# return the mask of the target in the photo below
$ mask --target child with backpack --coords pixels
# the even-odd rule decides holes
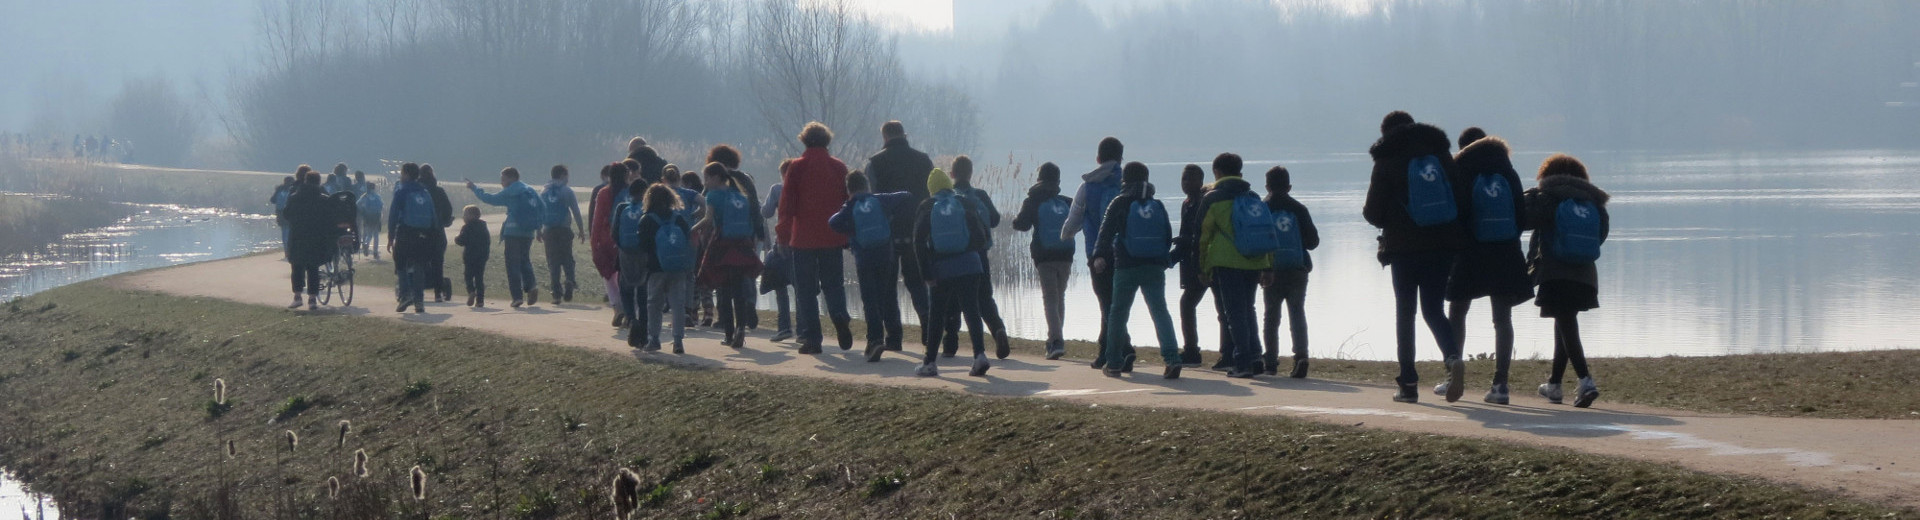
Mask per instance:
[[[973,164],[969,156],[961,155],[953,159],[950,175],[954,182],[955,195],[962,197],[982,220],[982,227],[986,229],[985,244],[981,252],[983,269],[989,282],[978,286],[982,293],[979,297],[981,316],[985,325],[995,341],[995,358],[1004,359],[1010,355],[1010,340],[992,293],[991,274],[991,260],[985,252],[993,247],[991,230],[1000,224],[1001,216],[987,192],[972,186]],[[950,357],[957,354],[959,321],[948,323],[949,333],[944,355]]]
[[[1032,231],[1030,253],[1039,276],[1048,333],[1046,345],[1046,359],[1056,360],[1065,355],[1063,328],[1065,310],[1065,289],[1072,272],[1072,262],[1075,255],[1075,244],[1071,236],[1063,237],[1061,232],[1072,205],[1072,199],[1061,195],[1060,170],[1054,163],[1046,162],[1039,167],[1035,184],[1030,187],[1019,212],[1011,224],[1015,231]]]
[[[1519,239],[1521,230],[1528,227],[1520,180],[1510,161],[1508,144],[1496,137],[1487,137],[1479,128],[1468,128],[1459,139],[1460,150],[1454,161],[1471,181],[1468,207],[1464,212],[1469,238],[1453,267],[1448,283],[1449,319],[1455,343],[1464,347],[1467,315],[1473,300],[1484,297],[1490,299],[1495,342],[1495,371],[1489,391],[1483,399],[1487,404],[1509,404],[1509,372],[1514,342],[1512,308],[1533,298],[1533,281],[1527,277],[1526,260]],[[1444,396],[1450,389],[1443,384],[1435,388],[1435,393]]]
[[[1198,367],[1202,361],[1197,335],[1197,307],[1207,291],[1207,284],[1201,273],[1199,241],[1200,229],[1204,216],[1203,203],[1205,192],[1204,170],[1196,164],[1187,164],[1182,170],[1181,187],[1185,197],[1181,207],[1181,223],[1172,254],[1175,262],[1180,264],[1180,281],[1182,292],[1179,304],[1183,343],[1182,364],[1188,367]],[[1231,344],[1225,329],[1220,329],[1220,341],[1221,355],[1212,369],[1216,371],[1228,371],[1231,359],[1228,349]]]
[[[686,300],[691,285],[694,263],[694,248],[691,241],[691,229],[683,214],[679,194],[663,182],[649,187],[643,200],[644,215],[638,228],[639,250],[651,252],[644,259],[650,305],[646,313],[646,351],[660,351],[662,340],[660,336],[662,313],[670,314],[673,330],[673,354],[685,353],[683,346]]]
[[[1061,239],[1071,239],[1074,232],[1082,233],[1089,262],[1097,242],[1101,220],[1109,203],[1119,192],[1124,146],[1116,137],[1106,137],[1099,143],[1097,158],[1099,166],[1082,176],[1083,182],[1073,199],[1067,221],[1062,225]],[[1091,274],[1093,289],[1100,309],[1110,308],[1113,283],[1110,272]],[[1096,344],[1106,345],[1106,313],[1101,312],[1101,325]],[[1109,361],[1102,351],[1090,366],[1096,370],[1103,369]]]
[[[928,190],[932,195],[919,206],[917,213],[914,240],[917,262],[930,288],[930,316],[923,329],[926,352],[922,365],[914,373],[921,377],[938,377],[937,363],[947,328],[941,325],[958,316],[963,316],[970,332],[974,355],[970,376],[983,377],[991,366],[986,357],[979,307],[980,284],[987,283],[980,253],[985,247],[983,220],[973,208],[954,193],[951,177],[935,168],[928,176]]]
[[[362,239],[363,253],[370,255],[377,261],[380,257],[380,239],[382,228],[382,213],[385,208],[385,202],[378,192],[378,185],[374,183],[362,183],[363,194],[359,197],[357,202],[361,224],[360,229],[367,235]],[[356,176],[364,176],[356,171]]]
[[[454,243],[462,247],[463,270],[463,283],[469,296],[466,306],[478,308],[484,307],[485,284],[484,280],[485,266],[490,254],[490,233],[486,222],[481,219],[480,209],[474,205],[468,205],[463,208],[462,215],[463,225]]]
[[[1261,349],[1254,314],[1254,287],[1270,280],[1277,240],[1271,215],[1265,202],[1252,192],[1251,185],[1241,177],[1243,160],[1236,154],[1222,153],[1213,160],[1212,169],[1216,180],[1208,189],[1203,201],[1203,214],[1198,245],[1202,273],[1213,291],[1220,322],[1230,341],[1231,348],[1222,348],[1230,360],[1229,378],[1252,378],[1262,373]]]
[[[1450,151],[1452,144],[1445,132],[1436,127],[1415,122],[1411,115],[1397,110],[1383,118],[1380,139],[1369,149],[1374,165],[1363,209],[1364,220],[1380,230],[1378,259],[1390,269],[1395,296],[1397,354],[1400,366],[1395,402],[1418,403],[1418,376],[1415,366],[1414,314],[1419,311],[1441,351],[1448,375],[1447,402],[1458,401],[1464,386],[1464,363],[1444,310],[1444,294],[1454,258],[1464,234],[1457,214],[1467,189],[1460,179]]]
[[[712,327],[716,316],[714,304],[714,291],[710,288],[699,287],[694,283],[693,299],[689,301],[689,307],[699,306],[700,315],[698,320],[689,320],[689,324],[697,323],[702,327]],[[698,218],[689,219],[690,222],[697,222],[703,219],[705,214],[704,207],[705,189],[699,173],[694,172],[684,172],[681,177],[681,187],[693,192],[703,208]],[[708,237],[704,233],[696,232],[692,236],[696,259],[703,258]]]
[[[575,275],[574,243],[577,229],[585,231],[584,224],[576,195],[568,185],[570,173],[566,165],[555,165],[550,172],[551,181],[546,185],[541,193],[543,205],[543,228],[539,236],[543,243],[548,267],[550,284],[556,301],[570,302],[577,287]],[[584,243],[587,237],[581,233],[579,240]]]
[[[1285,310],[1290,328],[1293,354],[1289,378],[1306,378],[1309,369],[1307,326],[1304,313],[1304,299],[1312,264],[1309,251],[1316,248],[1321,240],[1307,207],[1290,195],[1291,188],[1290,173],[1285,167],[1275,166],[1266,172],[1267,205],[1273,218],[1279,246],[1274,251],[1272,282],[1264,287],[1265,320],[1263,324],[1265,347],[1264,363],[1267,375],[1276,375],[1279,366],[1278,349],[1278,329],[1281,319],[1281,309]]]
[[[531,262],[530,251],[533,242],[542,229],[545,210],[540,194],[520,180],[520,172],[515,168],[509,167],[502,170],[500,176],[501,191],[490,194],[479,188],[470,180],[466,181],[466,186],[480,202],[507,208],[507,215],[499,231],[505,248],[504,255],[512,307],[519,308],[523,303],[536,304],[538,300],[537,281]]]
[[[1171,317],[1167,309],[1164,292],[1166,270],[1171,264],[1172,231],[1169,216],[1163,204],[1155,199],[1152,185],[1147,182],[1149,169],[1140,162],[1129,162],[1123,168],[1121,194],[1110,203],[1102,222],[1099,239],[1090,268],[1099,273],[1111,269],[1114,282],[1112,306],[1107,312],[1107,343],[1102,347],[1109,362],[1103,369],[1104,376],[1118,377],[1133,366],[1135,357],[1126,328],[1135,291],[1139,292],[1148,308],[1158,335],[1165,368],[1163,379],[1178,379],[1183,367]]]
[[[431,193],[420,180],[423,174],[420,164],[408,162],[401,166],[401,180],[394,189],[394,199],[390,204],[387,222],[387,248],[393,259],[397,283],[398,306],[395,312],[404,312],[409,305],[418,313],[424,313],[423,298],[428,282],[429,263],[432,256],[438,254],[433,236],[437,234],[444,241],[445,234],[437,219],[437,208]]]
[[[856,169],[847,176],[846,185],[850,197],[840,210],[828,219],[830,228],[849,237],[858,276],[863,313],[867,323],[867,345],[864,352],[868,362],[878,362],[885,350],[896,349],[903,344],[902,320],[894,271],[897,267],[892,247],[893,221],[901,216],[914,199],[912,193],[902,192],[874,194],[870,192],[868,178]]]
[[[715,290],[719,317],[715,324],[725,332],[725,344],[736,349],[743,348],[747,327],[754,323],[755,315],[753,281],[760,273],[762,264],[756,253],[760,242],[767,239],[766,229],[752,203],[726,165],[714,161],[704,168],[707,214],[695,227],[696,231],[709,237],[698,270],[698,284]]]
[[[1588,368],[1577,320],[1578,313],[1598,308],[1598,278],[1595,263],[1610,229],[1610,217],[1605,207],[1611,195],[1592,184],[1586,167],[1577,158],[1557,153],[1544,161],[1537,176],[1538,185],[1524,194],[1526,221],[1533,230],[1527,256],[1530,273],[1538,289],[1536,304],[1541,310],[1541,316],[1554,319],[1555,351],[1550,379],[1539,387],[1539,394],[1556,404],[1562,403],[1561,383],[1567,365],[1571,363],[1579,379],[1574,406],[1582,408],[1590,406],[1600,395],[1596,382]]]
[[[643,182],[632,182],[626,187],[628,194],[626,200],[615,205],[611,213],[613,238],[619,251],[619,277],[621,310],[624,314],[628,332],[627,342],[630,347],[641,349],[648,347],[652,338],[648,334],[644,321],[640,321],[649,308],[648,267],[652,252],[643,248],[641,228],[647,217],[644,199],[650,185]]]

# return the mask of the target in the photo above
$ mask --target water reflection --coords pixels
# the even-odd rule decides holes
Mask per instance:
[[[278,248],[278,231],[270,217],[238,214],[224,211],[163,205],[136,205],[132,215],[110,226],[68,234],[56,242],[0,259],[0,300],[6,300],[77,282],[126,272],[191,262],[233,257]]]
[[[1920,315],[1920,266],[1913,262],[1920,248],[1920,154],[1905,152],[1656,155],[1599,152],[1583,155],[1599,185],[1612,192],[1613,233],[1600,264],[1602,308],[1581,317],[1589,354],[1601,356],[1701,355],[1914,348],[1909,317]],[[1313,356],[1381,360],[1393,357],[1393,312],[1389,274],[1375,261],[1376,231],[1359,218],[1369,165],[1364,154],[1338,154],[1248,161],[1255,185],[1266,168],[1284,161],[1295,178],[1295,195],[1312,208],[1323,237],[1306,299]],[[1027,236],[1003,231],[997,239],[996,296],[1008,325],[1018,337],[1044,337],[1045,327],[1038,289],[1025,248]],[[1079,265],[1068,293],[1067,337],[1091,340],[1099,323],[1084,265]],[[1516,357],[1551,357],[1551,326],[1529,303],[1516,311]],[[1482,300],[1469,320],[1467,353],[1492,352],[1488,312]],[[1153,178],[1170,208],[1180,202],[1170,191],[1185,160],[1158,160]],[[1199,333],[1204,347],[1216,347],[1217,328],[1210,298],[1201,304]],[[1154,337],[1144,306],[1136,305],[1130,325],[1136,342]],[[1017,207],[1026,183],[994,190],[1004,212]],[[1548,154],[1520,153],[1514,160],[1524,176]],[[1420,351],[1423,358],[1439,357],[1423,330]],[[1177,307],[1178,289],[1169,286],[1169,304]]]
[[[56,507],[51,498],[28,491],[12,478],[9,473],[0,472],[0,512],[10,513],[18,510],[23,520],[56,520],[60,518]]]

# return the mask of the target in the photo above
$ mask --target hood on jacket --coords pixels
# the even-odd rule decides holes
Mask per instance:
[[[1154,185],[1149,182],[1145,182],[1138,185],[1122,185],[1121,193],[1125,195],[1134,195],[1142,199],[1153,199],[1156,195],[1156,191]]]
[[[1434,126],[1423,123],[1415,123],[1393,129],[1373,144],[1369,151],[1374,160],[1432,154],[1437,155],[1449,155],[1452,143],[1445,131]]]
[[[1545,194],[1552,197],[1566,199],[1588,200],[1599,206],[1605,206],[1610,198],[1609,194],[1586,180],[1567,175],[1558,175],[1549,177],[1540,181],[1539,189]]]
[[[1209,185],[1202,191],[1207,193],[1205,200],[1214,201],[1233,198],[1251,190],[1251,184],[1243,178],[1238,176],[1221,178]]]
[[[1029,198],[1050,198],[1058,195],[1062,192],[1061,187],[1057,184],[1037,183],[1030,187],[1027,193]]]
[[[1476,141],[1461,150],[1456,157],[1456,163],[1469,173],[1477,173],[1489,171],[1503,171],[1512,169],[1510,157],[1511,153],[1509,145],[1503,140],[1497,137],[1489,136]]]
[[[1120,175],[1120,161],[1109,161],[1103,163],[1098,167],[1082,176],[1083,181],[1090,183],[1103,183]]]

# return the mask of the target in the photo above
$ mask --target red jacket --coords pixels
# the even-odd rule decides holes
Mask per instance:
[[[828,219],[839,211],[849,197],[844,183],[849,170],[843,162],[831,156],[825,148],[808,148],[801,156],[792,162],[783,177],[783,186],[778,210],[779,220],[776,230],[778,243],[797,249],[817,249],[844,248],[848,243],[848,237],[829,228]]]
[[[594,217],[589,224],[590,242],[594,266],[603,278],[618,272],[618,250],[613,234],[611,218],[613,212],[615,189],[601,189],[590,205],[591,213]]]

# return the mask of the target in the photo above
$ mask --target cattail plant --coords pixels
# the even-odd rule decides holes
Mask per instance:
[[[344,448],[345,441],[351,429],[351,424],[350,420],[341,420],[338,424],[338,443],[339,447]]]
[[[237,455],[237,451],[235,443],[231,440],[227,440],[225,443],[225,450],[227,458],[235,458]]]
[[[221,405],[223,406],[227,404],[226,393],[227,387],[224,379],[216,378],[214,385],[214,400],[217,405]]]
[[[297,433],[292,430],[286,430],[284,433],[285,440],[287,445],[288,453],[293,453],[297,448],[299,444],[299,438]]]
[[[363,478],[368,476],[369,472],[367,467],[368,457],[364,449],[355,450],[353,462],[353,475]]]
[[[416,501],[424,501],[426,496],[427,474],[420,466],[416,465],[411,468],[410,473],[410,482],[413,496]]]
[[[327,484],[328,488],[328,499],[337,499],[341,488],[341,481],[336,477],[329,477]]]
[[[612,483],[612,497],[616,511],[616,520],[628,520],[637,509],[641,483],[639,476],[628,469],[623,468],[618,473]]]

